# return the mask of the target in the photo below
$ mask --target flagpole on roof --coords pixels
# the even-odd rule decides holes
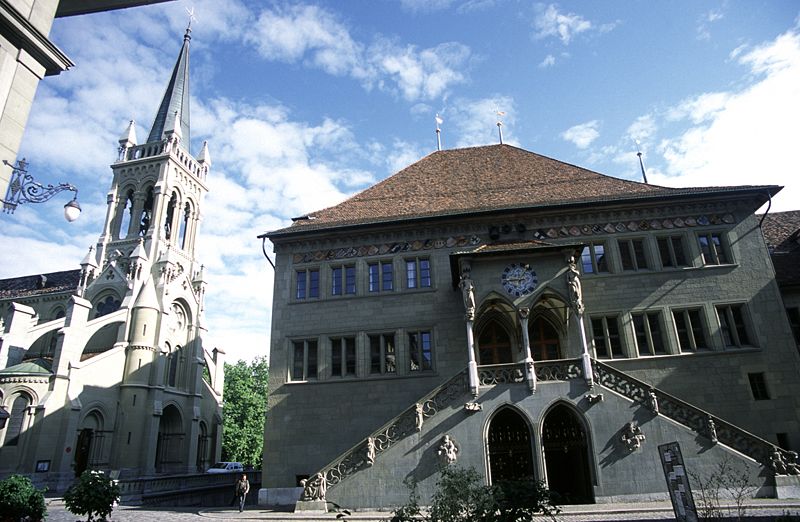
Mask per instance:
[[[498,128],[499,140],[500,144],[503,144],[503,140],[502,127],[503,124],[501,120],[503,118],[501,117],[505,115],[505,112],[501,111],[496,111],[496,113],[498,117],[497,122],[496,124]]]
[[[642,153],[640,149],[640,143],[637,139],[635,142],[637,147],[637,155],[639,159],[640,165],[641,170],[643,178],[645,184],[648,184],[648,180],[647,180],[645,168],[643,164]]]
[[[441,151],[441,131],[440,126],[443,122],[442,118],[440,117],[438,113],[437,113],[435,117],[436,127],[436,131],[435,129],[437,140],[437,151]]]

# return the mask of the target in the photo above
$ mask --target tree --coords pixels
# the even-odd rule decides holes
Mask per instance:
[[[224,416],[222,454],[222,460],[240,462],[247,466],[259,467],[262,460],[263,438],[268,389],[268,365],[266,356],[257,357],[250,363],[240,360],[235,364],[225,364],[224,404],[223,411]]]
[[[44,520],[47,515],[43,493],[35,487],[28,478],[18,475],[13,475],[0,482],[0,521],[15,522],[24,518],[34,521]]]

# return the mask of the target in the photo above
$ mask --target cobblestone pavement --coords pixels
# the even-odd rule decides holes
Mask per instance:
[[[114,522],[145,522],[149,521],[164,522],[224,520],[261,520],[295,522],[317,522],[337,520],[336,513],[318,514],[298,514],[272,510],[259,506],[248,506],[244,512],[240,513],[234,509],[185,507],[163,508],[120,506],[113,511],[110,519]],[[564,522],[639,521],[674,520],[671,505],[667,502],[630,504],[600,504],[576,506],[566,506],[557,519]],[[748,520],[766,521],[779,519],[800,521],[800,501],[783,501],[771,499],[756,499],[747,505],[745,513]],[[66,511],[63,502],[59,499],[47,499],[48,515],[47,522],[76,522],[82,519]],[[358,512],[350,515],[344,520],[363,522],[376,522],[390,519],[391,514],[387,512]],[[736,510],[730,507],[726,513],[735,518]],[[537,521],[544,521],[549,519],[537,516]]]

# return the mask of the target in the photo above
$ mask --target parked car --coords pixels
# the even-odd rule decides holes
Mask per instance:
[[[232,473],[245,471],[244,470],[242,463],[236,462],[218,462],[209,468],[205,473]]]

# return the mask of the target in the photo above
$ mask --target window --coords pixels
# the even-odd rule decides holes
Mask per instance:
[[[372,292],[389,291],[393,290],[393,266],[391,261],[385,261],[374,263],[368,265],[369,273],[369,291]]]
[[[319,269],[304,269],[296,271],[296,299],[300,300],[308,298],[319,298]]]
[[[432,285],[430,259],[410,259],[406,261],[406,272],[407,288],[411,289],[416,288],[430,288]]]
[[[339,377],[354,376],[356,372],[356,362],[355,337],[344,337],[342,338],[335,338],[331,339],[331,360],[332,376]]]
[[[724,248],[722,243],[721,234],[717,233],[708,233],[706,234],[698,234],[698,239],[704,265],[717,265],[726,264],[729,262]]]
[[[423,371],[432,370],[432,352],[431,333],[428,331],[422,331],[418,332],[412,332],[408,334],[409,341],[410,371]]]
[[[627,239],[618,241],[623,270],[628,271],[635,271],[649,268],[645,254],[643,239]]]
[[[337,267],[333,267],[331,271],[331,295],[341,295],[345,294],[352,295],[356,293],[356,271],[355,266],[341,266]]]
[[[395,338],[394,334],[369,335],[370,355],[370,374],[396,374],[396,357]]]
[[[167,386],[171,387],[175,387],[177,379],[178,359],[178,351],[181,347],[176,347],[176,349],[170,353],[168,357],[167,378]]]
[[[16,446],[18,443],[20,434],[21,434],[28,408],[32,402],[30,398],[27,394],[20,393],[15,398],[11,404],[11,409],[9,413],[9,418],[7,419],[6,432],[4,446]]]
[[[673,310],[673,318],[677,334],[680,350],[683,352],[690,352],[708,348],[700,311],[699,309],[687,309],[683,310]]]
[[[598,358],[619,358],[624,357],[622,349],[621,340],[619,332],[618,317],[614,315],[610,316],[592,317],[591,321],[595,351]]]
[[[666,353],[659,314],[658,312],[648,312],[646,313],[636,313],[632,314],[632,319],[635,337],[639,355],[644,356],[662,354]]]
[[[727,347],[741,347],[747,345],[751,345],[744,319],[744,305],[725,305],[716,307],[717,312],[720,324],[720,328],[723,338],[724,345]]]
[[[581,256],[582,267],[585,274],[594,273],[601,273],[608,272],[608,267],[605,255],[605,248],[604,243],[590,243],[588,246],[584,247]]]
[[[292,348],[293,350],[290,380],[296,381],[317,380],[317,340],[292,341]]]
[[[682,236],[670,236],[666,237],[660,237],[657,241],[662,267],[669,268],[675,268],[688,266]]]
[[[786,309],[790,324],[796,343],[800,346],[800,308],[794,307],[792,308],[788,308]]]
[[[764,373],[748,373],[748,377],[754,400],[769,400],[770,398],[766,384]]]

